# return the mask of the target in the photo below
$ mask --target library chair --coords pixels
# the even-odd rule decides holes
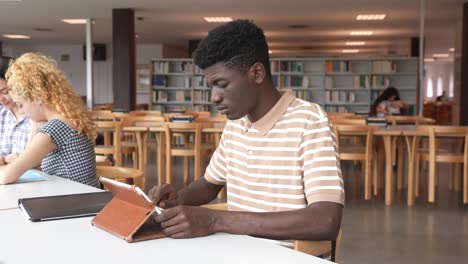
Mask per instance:
[[[403,186],[406,181],[404,181],[404,156],[406,152],[404,149],[406,146],[403,142],[404,138],[400,137],[394,137],[392,144],[393,148],[392,149],[392,163],[394,166],[397,165],[397,188],[399,191],[403,189]],[[434,119],[428,118],[421,116],[397,116],[389,115],[385,117],[385,118],[389,124],[394,125],[428,125],[436,123]]]
[[[294,240],[294,250],[315,256],[324,256],[331,255],[331,261],[335,261],[338,254],[341,243],[342,235],[342,229],[340,229],[336,240],[330,241],[318,241],[298,240]],[[217,210],[228,210],[227,203],[216,203],[214,204],[210,204],[202,205],[202,207]]]
[[[160,116],[161,118],[162,114],[161,111],[145,110],[134,110],[129,112],[128,115],[133,116]]]
[[[112,104],[102,104],[98,105],[95,105],[92,110],[103,110],[112,111]]]
[[[141,170],[126,167],[110,166],[96,166],[96,173],[97,177],[104,177],[112,179],[129,184],[133,184],[139,187],[144,190],[145,185],[145,181],[144,172]]]
[[[103,141],[104,144],[96,145],[95,143],[95,154],[99,155],[103,155],[108,158],[112,157],[116,166],[122,166],[122,153],[137,152],[137,148],[134,146],[125,145],[124,147],[122,144],[122,128],[120,122],[108,121],[95,121],[97,133],[108,133],[109,137],[109,142]]]
[[[364,196],[365,200],[371,200],[371,180],[373,160],[373,154],[374,150],[373,143],[373,133],[374,127],[365,125],[334,125],[333,127],[337,142],[340,160],[362,161],[361,171],[364,175]],[[362,144],[356,144],[356,136],[363,140]]]
[[[196,180],[202,176],[202,168],[203,156],[208,156],[210,153],[210,148],[202,144],[202,128],[201,124],[195,122],[193,123],[177,123],[167,122],[165,123],[166,169],[166,183],[172,183],[172,158],[178,156],[184,158],[184,184],[188,186],[189,178],[189,157],[194,157],[194,180]]]
[[[103,155],[97,155],[95,156],[96,162],[96,166],[112,166],[112,160],[111,160],[105,156]]]
[[[468,127],[464,126],[417,126],[418,131],[424,131],[429,139],[429,148],[419,148],[416,154],[414,179],[415,185],[415,195],[417,196],[419,192],[417,188],[419,184],[419,169],[420,161],[426,161],[429,163],[428,182],[428,202],[435,203],[437,182],[437,173],[438,163],[450,163],[455,166],[455,176],[452,172],[452,167],[448,174],[449,182],[451,177],[455,177],[455,190],[460,190],[461,180],[459,173],[460,171],[460,164],[463,168],[463,203],[468,204]],[[451,184],[450,182],[449,189]]]
[[[140,127],[148,130],[152,127],[164,127],[164,119],[162,116],[154,115],[127,115],[122,118],[122,127]],[[124,146],[136,146],[137,148],[142,150],[142,157],[138,157],[139,160],[140,158],[143,162],[143,167],[139,169],[145,169],[146,165],[148,153],[147,146],[156,146],[156,138],[149,138],[147,131],[142,133],[142,138],[140,145],[138,143],[134,135],[135,132],[124,132],[124,136],[122,144]]]
[[[338,119],[330,120],[330,122],[334,125],[366,125],[366,120],[361,118],[362,119],[358,118],[354,119]]]

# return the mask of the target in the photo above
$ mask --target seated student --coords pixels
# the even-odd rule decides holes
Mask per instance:
[[[96,175],[95,155],[93,141],[95,137],[95,128],[80,98],[73,90],[64,73],[58,69],[54,61],[42,55],[33,53],[26,53],[14,61],[8,69],[6,76],[11,96],[22,112],[34,122],[46,122],[31,139],[24,152],[8,165],[0,167],[0,184],[14,183],[26,170],[40,166],[45,173],[62,177],[85,184],[98,187],[98,182]]]
[[[26,146],[29,140],[31,125],[29,119],[21,113],[19,109],[12,99],[8,92],[7,82],[5,76],[6,71],[10,62],[13,59],[6,57],[0,57],[0,165],[4,165],[11,162],[16,158],[18,154],[22,153]]]
[[[407,110],[409,107],[407,103],[400,99],[399,93],[397,89],[393,87],[387,87],[382,93],[379,97],[375,100],[371,110],[371,116],[383,117],[387,115],[398,115],[402,114],[402,110]]]
[[[216,150],[203,177],[176,193],[171,185],[164,184],[152,188],[149,194],[152,199],[166,209],[153,220],[160,225],[167,236],[181,238],[204,236],[217,232],[243,234],[276,240],[334,240],[339,232],[344,201],[343,181],[333,135],[326,114],[319,105],[297,99],[292,92],[281,93],[274,86],[271,75],[267,43],[263,31],[249,20],[235,20],[212,30],[199,45],[194,56],[194,63],[203,69],[207,83],[211,90],[211,101],[216,104],[220,114],[226,115],[228,119],[220,144]],[[227,201],[229,211],[219,211],[197,206],[214,200],[223,186],[227,186]],[[293,246],[291,241],[275,241],[287,246]]]

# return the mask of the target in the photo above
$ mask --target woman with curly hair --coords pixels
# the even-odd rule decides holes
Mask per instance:
[[[6,77],[12,98],[25,115],[35,122],[46,122],[34,135],[23,153],[11,163],[0,168],[0,184],[14,183],[26,170],[40,166],[45,173],[58,176],[96,187],[99,186],[96,176],[95,154],[93,141],[95,137],[95,127],[79,96],[74,92],[69,81],[53,60],[43,55],[34,53],[26,53],[14,61],[7,70]]]

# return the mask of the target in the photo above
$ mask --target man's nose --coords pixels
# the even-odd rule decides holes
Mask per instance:
[[[216,104],[221,102],[222,100],[222,98],[218,90],[220,89],[213,87],[211,91],[211,99],[210,97],[211,102]]]

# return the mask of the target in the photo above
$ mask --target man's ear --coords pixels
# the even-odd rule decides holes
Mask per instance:
[[[256,62],[252,67],[251,65],[250,72],[251,74],[253,79],[257,85],[262,84],[265,78],[265,68],[263,64],[259,62]]]

